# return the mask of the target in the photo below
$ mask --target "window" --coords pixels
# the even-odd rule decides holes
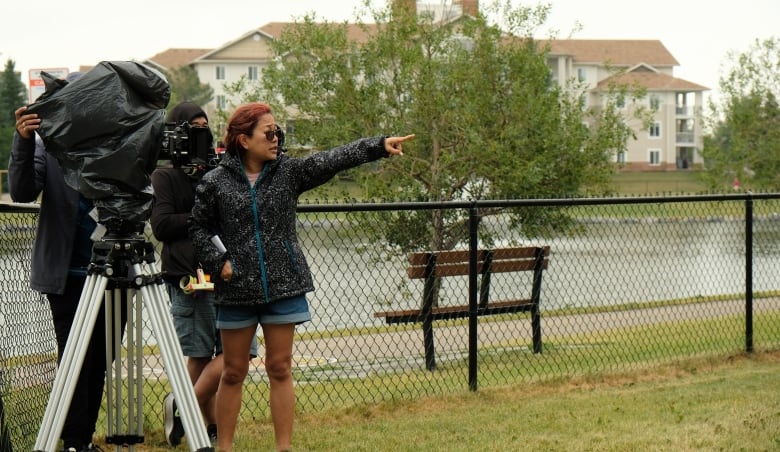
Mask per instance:
[[[626,163],[626,152],[623,150],[619,151],[618,150],[616,157],[616,162],[620,164],[622,164]]]
[[[296,132],[296,120],[288,120],[285,124],[285,139],[287,145],[292,144],[301,144],[297,142]]]
[[[586,93],[581,96],[579,102],[581,111],[586,112],[589,107],[590,103],[590,99],[588,94]]]
[[[649,151],[649,161],[650,165],[660,165],[660,150],[656,149],[654,149]]]
[[[249,66],[247,71],[247,75],[249,80],[258,80],[259,76],[259,70],[258,66]]]
[[[579,82],[582,82],[586,80],[587,78],[587,72],[585,68],[578,68],[577,71],[577,77]]]
[[[305,136],[308,135],[307,130],[311,130],[312,124],[309,120],[301,119],[294,120],[287,120],[284,125],[286,144],[289,147],[297,147],[301,148],[310,146],[310,140]]]
[[[661,124],[658,122],[654,122],[650,127],[649,132],[649,136],[652,138],[660,138],[661,136]]]
[[[659,97],[655,95],[654,95],[650,97],[649,102],[650,108],[654,111],[658,111],[660,108],[660,104],[661,102]]]
[[[227,106],[226,97],[223,95],[217,95],[216,98],[216,103],[217,109],[221,110],[225,110]]]
[[[216,66],[216,80],[225,80],[225,66]]]

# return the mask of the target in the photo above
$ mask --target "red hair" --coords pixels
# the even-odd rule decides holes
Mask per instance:
[[[238,140],[239,135],[243,134],[251,137],[260,118],[265,115],[273,113],[269,105],[261,102],[255,102],[253,103],[245,104],[238,107],[231,116],[228,122],[225,136],[223,141],[226,147],[226,152],[240,157],[240,152],[244,151]]]

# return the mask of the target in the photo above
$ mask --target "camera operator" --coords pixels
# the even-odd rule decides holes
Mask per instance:
[[[166,121],[180,136],[169,137],[167,152],[180,153],[187,155],[171,155],[171,161],[175,163],[172,168],[156,168],[151,177],[154,194],[151,223],[154,236],[164,244],[161,255],[163,273],[171,303],[171,312],[179,341],[184,355],[188,357],[187,368],[205,422],[210,440],[215,443],[217,439],[215,400],[223,365],[221,341],[215,322],[215,310],[212,292],[207,290],[185,290],[181,285],[182,277],[186,280],[197,274],[198,264],[193,246],[188,234],[188,221],[194,202],[195,187],[205,172],[215,164],[216,156],[212,148],[206,150],[193,148],[204,145],[203,141],[187,137],[182,131],[208,127],[208,117],[200,107],[190,102],[182,102],[172,109]],[[171,446],[179,445],[184,434],[182,423],[176,412],[175,401],[172,394],[167,394],[164,404],[165,430],[166,439]],[[257,346],[255,340],[250,355],[257,356]]]
[[[61,362],[87,275],[87,267],[91,260],[93,243],[91,236],[97,225],[90,213],[93,209],[92,201],[86,198],[67,184],[57,159],[46,151],[43,142],[36,133],[44,119],[35,114],[25,114],[26,106],[15,110],[15,130],[8,169],[10,195],[14,202],[34,202],[42,195],[36,236],[32,251],[30,285],[32,289],[46,295],[51,310],[58,350],[58,363]],[[93,436],[103,396],[106,366],[106,338],[104,309],[101,305],[81,368],[68,370],[79,373],[72,400],[64,424],[61,436],[65,452],[95,451],[100,449],[91,442]],[[65,80],[72,82],[83,73],[73,71]],[[121,309],[122,315],[121,327],[124,331],[126,309]]]

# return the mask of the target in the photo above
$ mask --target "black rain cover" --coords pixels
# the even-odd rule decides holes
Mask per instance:
[[[91,70],[70,83],[42,72],[47,90],[28,108],[27,113],[37,113],[42,120],[38,133],[43,140],[47,151],[56,157],[63,170],[67,184],[89,199],[93,199],[98,212],[98,222],[106,226],[109,232],[137,231],[150,216],[153,195],[150,176],[156,165],[165,124],[164,120],[165,110],[170,98],[170,87],[164,76],[156,70],[137,62],[116,61],[100,63]]]

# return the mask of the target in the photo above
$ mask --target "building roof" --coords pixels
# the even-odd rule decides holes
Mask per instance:
[[[650,91],[674,90],[695,91],[705,91],[710,89],[701,85],[658,72],[653,68],[672,67],[680,64],[659,40],[598,40],[557,39],[553,40],[536,40],[540,45],[549,46],[549,53],[553,56],[570,56],[575,63],[582,64],[605,65],[627,69],[628,72],[600,81],[596,89],[605,89],[609,83],[630,84],[641,86]],[[175,68],[198,61],[207,60],[227,49],[257,34],[268,39],[277,39],[286,31],[305,24],[294,22],[271,22],[247,32],[236,39],[214,49],[169,49],[159,53],[147,60],[163,69]],[[378,24],[330,23],[328,25],[346,27],[347,39],[356,42],[366,42],[377,29]]]
[[[610,84],[641,86],[649,92],[656,91],[684,91],[688,92],[705,91],[710,90],[707,87],[682,79],[647,68],[645,65],[639,65],[630,71],[606,78],[598,83],[596,89],[601,90],[607,90]]]
[[[226,55],[230,55],[227,59],[236,59],[235,54],[229,50],[232,48],[240,46],[248,40],[254,38],[256,35],[267,40],[279,39],[283,32],[292,30],[296,27],[301,27],[307,25],[303,23],[291,22],[270,22],[258,28],[250,30],[233,40],[228,42],[217,48],[208,51],[195,58],[193,62],[224,59]],[[347,39],[354,42],[361,43],[367,42],[371,34],[379,27],[375,24],[342,23],[333,22],[331,23],[318,23],[314,25],[321,26],[346,27]]]
[[[674,57],[659,40],[594,40],[562,39],[560,40],[542,40],[536,41],[543,45],[549,45],[551,56],[572,56],[574,63],[585,64],[623,66],[631,67],[638,63],[646,63],[655,67],[679,66],[678,62]]]
[[[331,23],[328,25],[337,26],[346,26],[347,38],[351,41],[360,43],[367,42],[369,37],[378,29],[378,24],[340,23]],[[293,22],[272,22],[262,26],[258,29],[274,38],[278,38],[287,29],[291,27],[298,27],[304,24]]]
[[[170,48],[149,58],[145,61],[152,63],[160,68],[165,70],[178,68],[189,64],[199,57],[211,51],[211,49],[184,49]]]

